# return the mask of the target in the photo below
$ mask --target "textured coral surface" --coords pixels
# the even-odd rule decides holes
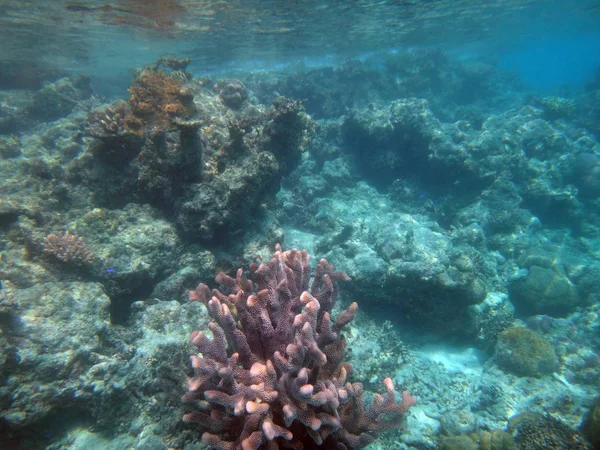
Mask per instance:
[[[172,118],[188,118],[195,110],[192,95],[185,91],[183,87],[183,79],[175,74],[168,74],[163,71],[149,71],[141,74],[135,81],[129,90],[131,97],[129,101],[130,113],[126,118],[127,127],[132,132],[141,132],[140,127],[144,124],[163,128],[167,127]]]

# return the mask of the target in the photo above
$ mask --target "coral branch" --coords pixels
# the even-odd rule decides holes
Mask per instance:
[[[238,270],[235,279],[221,272],[215,280],[230,293],[226,294],[201,284],[189,296],[190,300],[204,303],[213,321],[209,326],[213,335],[211,340],[198,330],[191,335],[190,341],[197,349],[200,355],[191,355],[191,363],[196,375],[190,379],[184,401],[192,405],[209,404],[204,409],[185,414],[184,421],[198,424],[203,431],[202,441],[213,449],[237,450],[290,448],[308,449],[320,446],[342,450],[359,449],[371,443],[379,431],[400,425],[400,420],[416,400],[404,390],[400,404],[395,402],[395,389],[391,379],[385,378],[386,395],[378,395],[367,409],[362,398],[362,383],[350,383],[345,380],[352,372],[352,366],[342,361],[346,343],[340,332],[354,318],[358,305],[354,303],[332,323],[331,312],[337,300],[337,281],[350,279],[323,259],[317,265],[314,280],[309,287],[310,271],[308,253],[294,249],[283,252],[278,244],[272,259],[266,264],[250,266],[256,287]]]
[[[95,259],[94,254],[87,247],[82,238],[71,234],[68,232],[48,235],[44,238],[42,245],[43,252],[47,255],[52,256],[62,262],[81,266],[93,263]]]

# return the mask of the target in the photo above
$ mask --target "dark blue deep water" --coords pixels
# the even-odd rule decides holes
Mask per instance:
[[[600,449],[600,28],[600,2],[593,0],[204,0],[4,0],[0,2],[0,449],[22,450],[251,450]]]

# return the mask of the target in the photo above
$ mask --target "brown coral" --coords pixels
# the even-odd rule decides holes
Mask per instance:
[[[125,118],[128,113],[128,107],[127,103],[121,100],[106,107],[94,110],[89,113],[87,118],[89,134],[94,137],[102,139],[108,136],[115,136],[126,132],[127,125],[125,119]]]
[[[165,106],[165,112],[170,116],[177,117],[181,116],[185,113],[181,105],[179,104],[169,104]]]
[[[192,333],[190,340],[200,354],[190,357],[195,374],[189,381],[189,391],[183,399],[197,408],[184,416],[184,421],[195,423],[203,430],[202,441],[214,450],[248,450],[288,448],[301,449],[326,448],[340,450],[358,449],[368,445],[381,430],[400,425],[401,418],[416,401],[404,390],[401,403],[395,403],[395,388],[390,378],[385,379],[386,395],[377,395],[369,408],[364,408],[362,383],[349,383],[346,378],[352,374],[352,366],[342,361],[346,343],[339,331],[354,318],[357,307],[355,302],[333,322],[330,314],[337,298],[336,281],[349,279],[345,273],[337,272],[323,258],[317,266],[313,281],[309,289],[310,271],[307,252],[293,249],[284,253],[278,245],[274,256],[268,264],[252,265],[250,269],[256,283],[246,279],[239,268],[235,280],[221,272],[215,280],[232,293],[226,295],[216,289],[211,292],[204,283],[190,293],[190,300],[204,303],[214,321],[209,325],[213,338],[208,338],[202,331]]]
[[[215,88],[219,91],[219,95],[224,104],[230,108],[236,110],[240,109],[249,96],[246,88],[242,82],[238,80],[220,80]]]
[[[104,139],[129,133],[141,136],[148,130],[163,130],[169,128],[175,119],[188,119],[195,111],[193,96],[184,86],[185,77],[176,72],[169,74],[161,70],[148,69],[137,76],[129,90],[131,96],[128,103],[121,101],[107,107],[92,111],[88,116],[88,129],[91,135],[100,139]]]
[[[163,71],[148,70],[140,74],[129,89],[131,96],[128,104],[129,110],[124,119],[126,129],[130,132],[141,135],[147,129],[167,129],[171,124],[173,119],[187,119],[195,112],[195,106],[193,102],[193,95],[185,89],[183,79],[175,73],[169,75]]]

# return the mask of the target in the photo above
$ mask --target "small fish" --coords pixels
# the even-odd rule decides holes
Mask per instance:
[[[108,268],[105,270],[107,274],[115,274],[116,272],[115,270],[111,268]]]

